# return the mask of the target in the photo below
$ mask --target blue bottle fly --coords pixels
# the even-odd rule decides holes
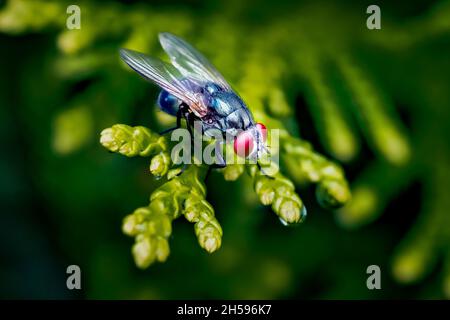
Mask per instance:
[[[134,70],[146,79],[156,84],[162,89],[158,98],[158,104],[161,110],[176,117],[178,126],[183,117],[190,126],[195,121],[201,121],[203,134],[212,136],[212,130],[218,130],[224,135],[230,135],[234,137],[234,150],[241,157],[257,156],[263,150],[266,137],[266,129],[263,124],[255,122],[251,113],[243,101],[239,96],[205,57],[185,41],[169,33],[160,33],[159,37],[160,43],[171,60],[171,64],[162,61],[128,49],[121,49],[120,54],[122,59]]]

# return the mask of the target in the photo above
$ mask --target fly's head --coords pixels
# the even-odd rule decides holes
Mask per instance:
[[[236,136],[234,142],[234,151],[239,157],[245,158],[258,159],[263,151],[266,150],[265,144],[267,139],[267,128],[261,123],[257,123],[254,125],[249,127],[245,130],[239,132]]]

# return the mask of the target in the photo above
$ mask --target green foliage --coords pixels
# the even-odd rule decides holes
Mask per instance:
[[[189,222],[195,223],[194,228],[200,246],[210,253],[216,251],[221,245],[222,231],[221,227],[215,218],[212,206],[205,200],[206,192],[205,186],[200,179],[205,170],[197,166],[193,165],[180,175],[176,176],[153,192],[150,197],[150,203],[147,207],[137,209],[133,214],[126,217],[123,223],[123,230],[127,235],[135,237],[136,241],[132,251],[137,265],[142,268],[146,268],[156,260],[162,262],[166,260],[169,254],[168,238],[171,234],[171,221],[183,214]]]
[[[291,296],[337,298],[374,298],[374,294],[361,287],[363,266],[380,261],[382,266],[390,265],[391,274],[383,277],[390,288],[380,293],[380,297],[450,297],[449,198],[446,193],[450,169],[449,131],[450,75],[448,36],[450,16],[450,1],[440,1],[416,8],[413,14],[406,14],[393,3],[382,7],[382,30],[366,30],[364,6],[282,1],[273,6],[233,1],[199,8],[144,4],[126,5],[109,2],[81,2],[82,30],[66,30],[65,24],[67,1],[38,1],[10,0],[0,9],[0,30],[7,48],[4,62],[19,56],[28,58],[4,67],[0,99],[3,105],[20,106],[12,117],[20,127],[12,136],[13,126],[5,116],[4,137],[23,136],[28,161],[16,177],[26,176],[40,191],[65,251],[73,261],[84,261],[91,274],[89,297],[126,297],[144,298],[179,297],[276,298]],[[281,173],[270,181],[255,168],[232,164],[221,171],[226,183],[213,174],[208,182],[208,196],[223,227],[224,235],[206,198],[205,167],[190,166],[184,171],[170,163],[170,145],[155,133],[173,125],[174,119],[152,110],[157,91],[125,67],[118,58],[117,48],[124,47],[163,57],[157,41],[157,32],[170,31],[184,38],[204,52],[242,96],[259,122],[280,130]],[[111,238],[123,213],[142,205],[142,199],[151,192],[149,204],[134,211],[123,220],[122,231],[136,239],[132,251],[137,265],[143,269],[156,261],[165,261],[169,254],[169,236],[173,255],[164,266],[148,268],[146,275],[136,275],[126,263],[122,239]],[[261,204],[270,206],[283,221],[301,222],[305,205],[311,218],[298,229],[277,229],[277,223],[265,224]],[[199,244],[208,252],[223,248],[205,260],[189,245],[193,233],[171,223],[182,214],[193,224]],[[354,232],[337,229],[314,203],[303,186],[316,183],[316,201],[328,208],[347,204],[336,211],[337,224]],[[98,133],[105,128],[100,140],[107,149],[128,156],[145,156],[145,166],[139,158],[123,161],[98,149]],[[23,190],[5,165],[4,180],[8,190]],[[315,286],[327,288],[319,293],[306,288],[319,270],[322,282]],[[342,168],[327,158],[340,160],[351,179],[347,184]],[[404,292],[391,279],[405,285],[420,283]],[[420,195],[411,197],[410,186],[420,186]],[[315,148],[328,157],[315,152],[304,136],[314,139]],[[181,263],[190,276],[177,271]],[[158,180],[150,179],[146,165]],[[20,94],[14,92],[12,83],[20,87]],[[87,88],[72,90],[81,82]],[[310,113],[311,123],[302,116]],[[132,127],[115,123],[147,126]],[[13,141],[11,149],[21,145]]]
[[[190,164],[187,169],[173,168],[168,175],[168,180],[152,193],[148,207],[140,208],[124,219],[122,228],[124,233],[135,238],[135,243],[132,250],[136,265],[141,268],[146,268],[155,261],[164,262],[169,254],[168,238],[171,234],[171,222],[183,214],[189,222],[195,223],[194,228],[200,246],[210,253],[215,252],[222,244],[222,228],[214,216],[214,209],[206,200],[206,187],[202,181],[205,177],[206,167]],[[100,143],[111,152],[116,152],[129,157],[139,156],[150,157],[150,172],[159,179],[172,168],[167,139],[142,126],[132,127],[120,123],[101,131]],[[249,166],[248,173],[252,177],[255,191],[263,205],[270,205],[283,224],[288,225],[302,222],[306,216],[306,210],[300,198],[296,193],[294,184],[280,173],[270,174],[263,171],[271,168],[259,168],[254,164]],[[319,183],[317,194],[319,203],[325,207],[339,207],[349,200],[350,196],[346,181],[339,167],[316,154],[310,148],[300,157],[310,165],[303,170],[308,176],[315,176],[312,180]],[[244,165],[234,164],[222,171],[226,180],[236,180],[241,175]],[[287,154],[293,156],[300,147],[301,142],[288,136],[283,139],[294,144]]]

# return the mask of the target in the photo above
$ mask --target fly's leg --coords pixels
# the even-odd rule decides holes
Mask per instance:
[[[205,181],[207,180],[210,174],[213,169],[222,169],[226,167],[226,165],[218,164],[211,164],[213,165],[209,165],[208,170],[205,177]]]
[[[216,163],[213,164],[214,168],[222,168],[226,167],[226,162],[224,159],[221,146],[222,142],[216,142],[215,149],[215,151]]]
[[[164,130],[159,133],[160,136],[161,134],[161,136],[169,133],[179,128],[177,125],[176,127],[174,127]]]
[[[187,112],[188,108],[188,107],[185,103],[181,103],[177,112],[176,117],[176,126],[172,128],[167,129],[159,133],[161,135],[163,135],[171,132],[181,127],[181,121],[183,117],[187,120],[185,113]]]
[[[177,128],[181,128],[181,119],[183,118],[185,119],[187,124],[187,128],[192,138],[192,127],[191,129],[192,123],[192,119],[190,118],[190,114],[188,105],[184,103],[182,103],[177,113]],[[176,175],[178,176],[182,174],[187,168],[188,164],[184,163],[182,168],[180,172]],[[193,141],[191,137],[191,151],[193,148]]]
[[[258,160],[257,162],[257,166],[260,171],[266,176],[270,179],[276,179],[270,175],[266,172],[264,170],[260,164]]]
[[[209,176],[211,171],[212,171],[212,167],[211,164],[208,168],[205,178],[205,180],[206,182]]]
[[[196,153],[194,151],[195,145],[194,140],[195,134],[194,136],[193,129],[194,125],[195,117],[194,118],[187,107],[183,115],[185,119],[187,124],[187,128],[189,132],[191,139],[191,154],[192,154]],[[202,143],[202,141],[199,142]]]
[[[180,172],[175,175],[180,176],[187,168],[188,164],[184,163],[186,164],[183,164],[183,166]]]
[[[187,122],[188,120],[187,116],[189,113],[189,108],[187,104],[183,102],[183,103],[180,104],[179,109],[177,112],[177,126],[180,127],[181,127],[181,119],[184,117]]]
[[[213,170],[211,169],[221,169],[226,167],[226,164],[211,164],[213,165],[209,165],[208,170],[206,174],[205,180],[207,180],[209,176],[211,171]]]
[[[220,169],[226,167],[226,163],[222,155],[221,149],[220,147],[220,143],[216,143],[216,148],[215,153],[217,161],[218,159],[218,164],[217,162],[210,165],[209,165],[205,180],[207,179],[212,169]]]

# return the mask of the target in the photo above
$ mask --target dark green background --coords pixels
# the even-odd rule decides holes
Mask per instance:
[[[136,269],[130,253],[132,240],[120,232],[123,217],[138,207],[146,204],[149,194],[158,184],[147,171],[147,159],[130,159],[108,153],[98,142],[100,130],[117,122],[158,128],[152,108],[158,90],[118,67],[119,59],[111,61],[118,66],[105,75],[97,71],[62,81],[49,68],[58,55],[55,38],[59,29],[51,26],[16,34],[0,33],[0,131],[1,138],[0,179],[1,201],[0,228],[0,298],[122,298],[126,299],[211,298],[389,299],[396,298],[442,298],[442,279],[445,268],[436,252],[437,266],[421,281],[405,287],[393,279],[390,266],[395,249],[413,224],[423,204],[424,180],[417,177],[389,204],[380,218],[370,225],[354,230],[345,230],[336,223],[332,213],[316,206],[313,189],[302,190],[301,195],[308,207],[309,216],[304,224],[296,228],[284,228],[269,209],[246,201],[247,190],[241,182],[225,182],[217,172],[207,180],[209,202],[213,204],[224,231],[222,249],[210,256],[198,246],[192,226],[183,219],[176,220],[171,240],[171,255],[166,263],[154,265],[144,271]],[[411,134],[412,148],[417,152],[427,152],[425,147],[416,151],[418,145],[439,148],[448,159],[448,142],[438,144],[433,136],[420,136],[413,125],[419,123],[428,128],[442,128],[438,134],[446,142],[450,135],[443,126],[448,115],[450,38],[448,31],[438,35],[425,36],[412,50],[396,55],[370,48],[363,49],[365,62],[385,89],[393,95],[401,117]],[[236,19],[250,26],[269,24],[274,20],[293,19],[287,12],[306,4],[295,1],[249,2],[244,5],[237,1],[212,2],[192,1],[155,1],[141,6],[170,13],[172,9],[186,11],[199,20],[211,14],[220,19]],[[69,108],[78,96],[83,105],[94,96],[98,99],[92,103],[95,116],[89,138],[78,148],[69,154],[59,155],[53,148],[55,119],[61,111]],[[385,19],[402,25],[425,14],[436,3],[432,1],[379,2]],[[321,147],[301,93],[291,92],[297,107],[296,118],[304,137],[310,139],[319,151],[326,153]],[[375,156],[362,139],[360,157],[344,166],[351,182]],[[335,16],[335,25],[347,19],[346,14],[361,17],[361,28],[365,28],[365,9],[370,2],[348,3],[334,4],[341,8],[342,16]],[[82,272],[82,291],[66,290],[66,267],[72,264],[80,265]],[[419,99],[435,88],[435,82],[447,90],[431,102],[435,108],[422,109],[407,104],[410,100]],[[382,272],[382,291],[366,289],[366,267],[372,264],[380,265]],[[120,43],[115,37],[96,45],[110,55],[114,55]],[[110,92],[104,92],[105,85],[94,86],[101,77],[108,77]],[[128,90],[123,84],[140,86],[139,90]],[[126,5],[121,10],[135,10],[135,3]],[[132,101],[127,108],[120,108],[121,101]],[[99,9],[111,2],[97,1]],[[250,33],[236,37],[253,37]],[[120,25],[121,15],[114,22]],[[89,89],[91,94],[82,96]]]

